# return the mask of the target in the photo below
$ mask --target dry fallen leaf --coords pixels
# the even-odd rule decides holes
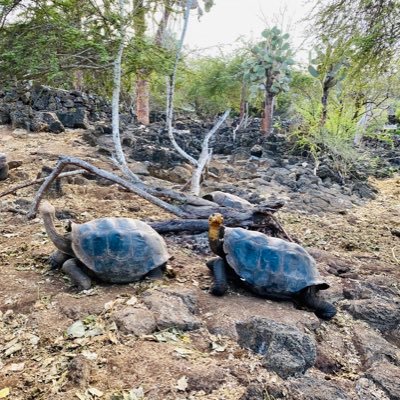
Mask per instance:
[[[0,390],[0,398],[6,398],[10,393],[10,389],[7,387]]]
[[[80,338],[84,336],[85,334],[85,327],[82,321],[80,320],[79,320],[75,322],[67,329],[67,333],[68,337],[75,338]]]
[[[182,376],[177,382],[177,385],[175,387],[180,391],[186,391],[186,390],[188,387],[188,381],[186,376]]]
[[[101,397],[105,394],[103,392],[93,387],[92,387],[87,390],[87,392],[96,397]]]

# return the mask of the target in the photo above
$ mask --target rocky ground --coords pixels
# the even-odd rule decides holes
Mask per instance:
[[[273,149],[263,144],[264,158],[255,158],[245,151],[232,157],[219,151],[210,168],[214,175],[204,183],[205,193],[216,188],[239,194],[255,202],[271,197],[284,198],[288,204],[277,215],[288,232],[308,249],[317,261],[320,272],[331,286],[323,295],[338,307],[338,315],[329,322],[320,321],[313,313],[296,308],[291,302],[277,302],[256,297],[233,285],[222,299],[207,293],[212,282],[204,262],[211,257],[204,235],[167,236],[166,240],[172,256],[165,281],[156,283],[147,281],[126,285],[97,284],[90,291],[78,293],[61,273],[49,271],[46,259],[54,247],[47,237],[40,217],[28,222],[24,214],[38,186],[31,186],[0,199],[0,262],[2,277],[0,292],[0,398],[21,399],[213,399],[217,400],[308,399],[326,400],[339,399],[400,399],[400,176],[341,184],[328,172],[316,178],[306,160],[289,156],[272,157]],[[108,157],[107,135],[99,131],[67,130],[59,135],[12,130],[0,126],[0,149],[11,160],[22,161],[21,166],[11,170],[8,180],[0,182],[0,193],[17,184],[34,179],[43,166],[54,166],[59,154],[75,155],[117,174]],[[59,229],[65,229],[65,217],[81,222],[104,216],[125,216],[151,221],[173,217],[133,194],[80,177],[63,181],[63,196],[49,198],[60,213]],[[130,166],[149,183],[178,187],[190,172],[188,166],[175,164],[156,165],[139,159]],[[136,144],[131,135],[124,137],[126,147]],[[174,182],[161,181],[167,177]]]

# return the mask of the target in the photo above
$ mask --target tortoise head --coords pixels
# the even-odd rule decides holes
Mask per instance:
[[[54,206],[49,203],[48,201],[43,201],[45,202],[42,202],[39,208],[39,211],[42,216],[45,215],[50,215],[54,216],[55,214],[55,210]]]
[[[212,251],[218,255],[222,254],[222,246],[223,228],[223,223],[224,219],[222,215],[218,213],[210,215],[209,220],[209,241]]]

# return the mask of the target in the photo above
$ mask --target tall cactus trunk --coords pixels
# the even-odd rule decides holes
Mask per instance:
[[[150,88],[148,77],[142,73],[137,73],[136,90],[136,113],[138,122],[144,125],[149,125],[150,121],[149,117],[150,109],[149,104],[150,92],[149,88]]]
[[[274,105],[274,96],[269,93],[266,93],[263,115],[261,125],[261,130],[262,134],[266,135],[270,135],[272,132],[272,124]]]

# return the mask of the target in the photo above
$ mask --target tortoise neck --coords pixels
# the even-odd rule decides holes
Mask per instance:
[[[211,223],[210,222],[208,236],[209,234],[209,241],[210,247],[213,252],[221,257],[224,257],[223,246],[224,227],[222,224],[218,223]]]
[[[45,212],[41,214],[43,219],[46,231],[51,240],[58,249],[62,252],[69,255],[74,256],[74,253],[72,249],[71,240],[68,238],[58,233],[54,225],[52,212]]]

